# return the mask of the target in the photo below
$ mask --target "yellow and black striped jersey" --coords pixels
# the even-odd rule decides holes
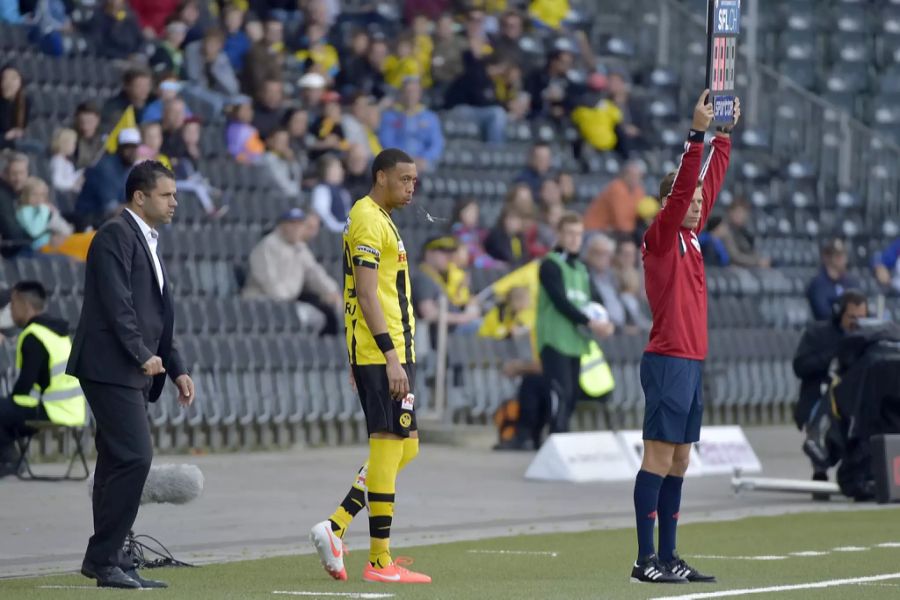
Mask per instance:
[[[378,284],[377,295],[387,323],[388,330],[401,363],[415,363],[413,340],[415,329],[407,254],[402,240],[389,214],[367,195],[355,203],[349,214],[343,235],[344,291],[344,311],[347,346],[351,364],[360,365],[385,364],[386,360],[378,347],[358,305],[354,271],[363,268],[372,268],[378,270]]]

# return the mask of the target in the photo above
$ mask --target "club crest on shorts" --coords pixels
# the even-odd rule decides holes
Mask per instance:
[[[412,421],[412,416],[408,413],[404,413],[400,415],[399,420],[400,425],[404,428],[410,428]]]

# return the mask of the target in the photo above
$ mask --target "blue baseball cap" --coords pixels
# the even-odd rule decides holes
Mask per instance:
[[[305,220],[306,215],[305,211],[300,208],[294,207],[284,212],[279,218],[278,222],[292,222]]]

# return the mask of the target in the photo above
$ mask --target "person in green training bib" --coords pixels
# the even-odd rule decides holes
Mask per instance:
[[[579,394],[579,379],[582,356],[588,352],[591,335],[603,338],[613,335],[614,325],[608,320],[591,319],[582,311],[589,302],[602,303],[600,295],[591,283],[586,265],[579,258],[583,239],[584,229],[581,217],[570,211],[561,217],[558,224],[558,244],[542,261],[539,271],[539,289],[536,327],[537,345],[544,375],[550,384],[552,404],[550,433],[569,431],[569,421]]]

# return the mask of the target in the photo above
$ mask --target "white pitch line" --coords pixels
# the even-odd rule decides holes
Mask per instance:
[[[887,543],[883,543],[877,544],[877,547],[882,548],[900,548],[900,543],[896,542],[885,542]]]
[[[893,579],[900,579],[900,572],[896,573],[865,577],[829,580],[803,584],[775,586],[760,588],[749,588],[683,595],[679,596],[660,596],[651,600],[701,600],[709,598],[717,598],[746,595],[773,593],[807,589],[814,589],[827,588],[845,585],[851,585],[868,583]]]
[[[800,557],[811,557],[824,556],[830,553],[826,551],[800,551],[798,552],[793,552],[789,553],[789,556]]]
[[[364,592],[360,593],[354,592],[325,592],[303,591],[273,591],[272,594],[301,596],[322,597],[342,597],[356,599],[372,599],[391,598],[395,594],[387,593],[370,593]]]
[[[784,560],[788,556],[776,555],[741,556],[700,555],[690,555],[691,558],[724,560],[737,560],[760,561],[771,561]]]
[[[480,554],[489,554],[512,555],[524,555],[545,556],[549,556],[554,558],[558,556],[558,552],[544,551],[525,551],[503,550],[478,550],[474,549],[472,550],[468,550],[467,553]]]
[[[869,550],[869,547],[849,546],[844,546],[840,547],[836,547],[831,550],[837,552],[860,552]]]

